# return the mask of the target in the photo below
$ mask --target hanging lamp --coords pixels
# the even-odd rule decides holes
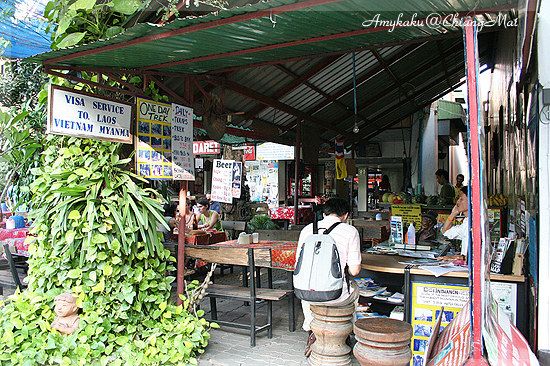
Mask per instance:
[[[356,82],[356,78],[355,57],[355,52],[353,52],[352,55],[353,75],[353,81],[354,101],[354,123],[353,132],[355,133],[359,133],[358,119],[357,110],[357,101]]]

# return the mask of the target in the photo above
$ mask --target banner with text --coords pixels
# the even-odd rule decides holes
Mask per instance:
[[[139,175],[145,178],[159,180],[195,180],[193,152],[193,110],[184,106],[159,102],[146,98],[137,97],[136,145],[136,169]]]
[[[138,166],[137,171],[140,176],[150,179],[163,180],[171,180],[173,175],[172,170],[171,111],[171,105],[166,103],[158,102],[148,99],[137,97],[137,118],[136,139],[137,157],[136,161]]]
[[[172,138],[172,167],[174,180],[195,180],[194,160],[193,151],[193,109],[172,103],[172,116],[171,120]]]
[[[444,307],[441,322],[441,328],[445,328],[456,316],[469,300],[469,289],[467,285],[436,283],[413,281],[411,288],[411,325],[413,328],[413,335],[410,344],[413,356],[409,366],[424,365],[427,360],[425,354],[429,344],[429,339],[433,332],[442,307]]]
[[[50,85],[48,97],[48,114],[47,133],[118,142],[128,144],[132,143],[132,136],[130,132],[130,128],[132,117],[132,104],[83,92],[68,88]]]
[[[211,196],[213,201],[228,203],[232,203],[232,197],[239,198],[241,191],[242,163],[229,160],[214,159],[213,163],[212,182],[212,189]]]

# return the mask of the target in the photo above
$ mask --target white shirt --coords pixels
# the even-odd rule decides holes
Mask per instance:
[[[462,224],[456,225],[448,229],[443,235],[450,239],[458,239],[462,241],[461,246],[461,254],[467,257],[468,251],[469,227],[469,220],[466,216]]]
[[[343,271],[347,265],[360,265],[362,257],[361,256],[359,235],[357,229],[353,226],[344,223],[340,223],[329,233],[336,243],[340,258],[341,267]],[[310,224],[303,228],[300,234],[296,253],[299,253],[304,242],[307,237],[313,234],[313,224]],[[318,222],[319,233],[323,233],[323,229],[327,229],[335,223],[337,222],[341,222],[339,218],[334,216],[326,216],[324,219]],[[348,287],[344,284],[341,296],[335,300],[324,302],[326,303],[339,302],[344,300],[349,297]]]

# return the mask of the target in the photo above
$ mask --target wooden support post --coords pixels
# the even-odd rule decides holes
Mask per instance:
[[[482,153],[481,148],[483,137],[483,130],[479,125],[481,116],[479,103],[477,82],[478,68],[477,32],[475,28],[473,19],[464,23],[466,64],[468,93],[468,101],[470,154],[469,217],[471,225],[469,260],[470,276],[470,288],[472,308],[471,318],[472,334],[472,356],[466,365],[488,365],[483,356],[483,347],[482,336],[485,301],[483,294],[485,279],[486,262],[483,253],[484,238],[482,238],[482,215],[487,214],[482,208],[484,204],[484,198],[482,194],[486,187],[482,169]]]
[[[188,181],[180,181],[179,204],[179,217],[180,215],[178,230],[179,230],[178,239],[178,247],[177,270],[177,304],[180,305],[183,303],[179,295],[184,294],[184,286],[185,264],[185,243],[186,239],[185,232],[185,215],[186,209],[187,189]]]
[[[300,155],[301,133],[301,121],[298,121],[296,131],[295,159],[295,165],[294,178],[295,182],[294,195],[294,224],[298,224],[298,179],[299,173]]]

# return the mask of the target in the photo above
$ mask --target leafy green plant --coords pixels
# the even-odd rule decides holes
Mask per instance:
[[[0,363],[5,364],[67,364],[127,365],[196,364],[196,356],[202,352],[209,338],[208,327],[217,325],[207,323],[202,317],[203,312],[192,307],[193,298],[183,297],[183,305],[176,306],[171,303],[170,290],[173,277],[165,276],[166,272],[175,269],[167,264],[175,260],[163,247],[156,229],[157,222],[165,222],[161,213],[161,199],[155,191],[135,183],[142,179],[124,169],[131,159],[120,159],[119,152],[121,145],[107,142],[49,136],[49,146],[44,150],[41,166],[33,169],[36,179],[31,185],[33,210],[30,215],[34,223],[31,231],[37,240],[28,248],[32,255],[29,261],[29,290],[11,297],[9,303],[0,312]],[[82,308],[80,327],[74,335],[64,336],[49,327],[55,316],[52,310],[54,297],[58,294],[69,290],[78,296],[77,303]],[[195,294],[198,283],[192,283],[191,287]]]
[[[256,232],[258,230],[270,230],[279,229],[279,226],[269,218],[269,216],[265,214],[255,215],[248,223],[248,226],[252,232]]]

